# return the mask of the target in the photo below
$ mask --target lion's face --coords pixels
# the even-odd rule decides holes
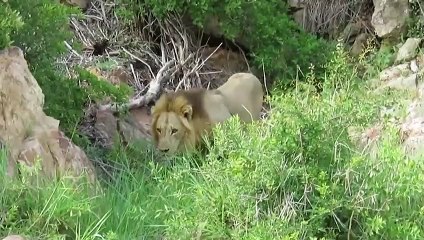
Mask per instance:
[[[184,145],[184,138],[186,134],[187,130],[183,124],[184,119],[178,115],[174,112],[162,112],[158,117],[156,122],[154,131],[156,131],[157,141],[157,146],[158,150],[163,151],[161,152],[172,154],[180,150]]]

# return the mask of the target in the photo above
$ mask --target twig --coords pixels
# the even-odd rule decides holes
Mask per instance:
[[[149,64],[148,64],[144,61],[131,53],[123,47],[121,48],[129,55],[133,58],[139,61],[147,66],[152,76],[154,76],[154,74]]]
[[[119,106],[116,104],[112,104],[102,105],[98,108],[101,110],[109,110],[113,111],[113,112],[122,110],[125,108],[133,109],[134,108],[142,106],[147,103],[148,103],[156,96],[160,89],[161,83],[170,76],[164,75],[163,75],[166,70],[173,64],[174,64],[175,60],[171,60],[165,64],[158,72],[154,80],[150,81],[149,88],[146,94],[138,98],[136,98],[132,99],[129,103],[122,105],[124,106]]]
[[[73,53],[81,59],[83,59],[83,57],[72,48],[67,42],[68,41],[64,41],[65,44],[67,48],[71,51],[73,52],[71,53]]]

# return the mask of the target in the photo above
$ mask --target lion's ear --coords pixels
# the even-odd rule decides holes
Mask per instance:
[[[192,118],[192,114],[193,110],[191,105],[184,105],[181,110],[181,112],[185,119],[186,118],[187,120],[191,120]]]

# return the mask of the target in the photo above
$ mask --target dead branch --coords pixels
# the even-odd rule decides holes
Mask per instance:
[[[127,82],[136,90],[134,95],[128,103],[122,104],[111,103],[98,106],[100,110],[110,110],[114,112],[127,108],[131,109],[143,106],[154,100],[161,91],[162,86],[168,86],[174,89],[208,86],[213,79],[220,79],[226,73],[208,65],[208,61],[222,45],[220,45],[204,59],[201,49],[205,46],[201,46],[200,39],[194,39],[182,22],[182,18],[177,14],[170,14],[164,19],[157,19],[150,13],[143,17],[144,25],[141,29],[126,25],[120,21],[116,14],[117,4],[98,0],[93,0],[91,6],[86,13],[87,19],[71,18],[71,27],[75,30],[75,35],[86,47],[84,52],[76,54],[71,48],[66,68],[72,71],[74,65],[81,65],[81,60],[84,59],[84,64],[89,65],[98,61],[111,61],[110,53],[114,53],[113,61],[122,67],[131,78]],[[103,55],[93,55],[94,45],[102,39],[108,39],[108,44]],[[135,60],[141,64],[127,63]]]
[[[148,103],[154,99],[160,90],[160,85],[161,87],[162,82],[170,78],[172,76],[168,75],[164,75],[164,73],[171,65],[175,63],[175,60],[171,60],[165,64],[159,71],[155,78],[155,79],[150,82],[148,90],[146,94],[140,97],[132,99],[129,103],[122,105],[124,106],[119,106],[116,104],[110,104],[98,106],[100,110],[110,110],[114,112],[119,111],[126,108],[131,109],[139,107],[144,105]]]

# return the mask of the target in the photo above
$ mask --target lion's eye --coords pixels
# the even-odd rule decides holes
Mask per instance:
[[[158,133],[161,133],[161,129],[159,128],[156,129]]]
[[[174,128],[173,128],[171,131],[172,134],[174,134],[179,130]]]

